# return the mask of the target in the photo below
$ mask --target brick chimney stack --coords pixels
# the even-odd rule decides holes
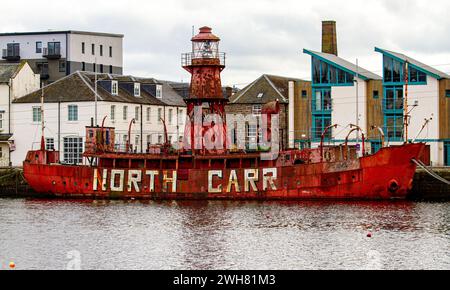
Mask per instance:
[[[324,53],[333,54],[337,56],[337,42],[336,25],[336,21],[322,21],[322,52]]]

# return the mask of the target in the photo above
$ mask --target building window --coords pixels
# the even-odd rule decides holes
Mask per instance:
[[[162,97],[162,85],[156,85],[156,98],[157,98],[161,99]]]
[[[449,97],[450,99],[450,90],[446,90],[445,93],[446,93],[446,97]]]
[[[173,123],[173,109],[169,109],[168,114],[169,114],[168,118],[169,120],[169,124],[172,125]]]
[[[3,113],[0,113],[0,131],[3,130]]]
[[[103,73],[104,72],[103,65],[104,64],[100,64],[100,73]]]
[[[265,93],[259,93],[257,96],[257,98],[262,98],[264,94]]]
[[[118,95],[118,82],[116,81],[111,81],[111,94],[114,95]]]
[[[149,146],[151,143],[151,135],[147,135],[146,138],[147,142],[147,146]]]
[[[385,115],[385,131],[389,141],[398,140],[402,139],[403,129],[403,115],[401,114],[387,114],[389,115]]]
[[[81,70],[84,71],[86,70],[86,66],[85,62],[82,62],[82,66]]]
[[[321,84],[338,85],[353,86],[354,75],[335,66],[327,63],[315,57],[312,58],[313,74],[312,78],[313,80],[313,84]]]
[[[100,45],[100,56],[103,56],[103,45]]]
[[[385,55],[383,57],[383,79],[385,83],[388,83],[403,82],[403,63]]]
[[[410,65],[408,67],[409,79],[409,83],[414,84],[426,84],[427,80],[426,74],[423,72]]]
[[[33,121],[34,122],[40,122],[42,121],[41,116],[41,107],[33,107],[32,109],[33,115],[32,113]]]
[[[47,45],[47,55],[54,56],[59,55],[61,54],[60,47],[60,42],[48,42]]]
[[[42,43],[43,42],[40,41],[36,42],[36,53],[42,53]]]
[[[135,121],[139,121],[140,109],[139,107],[135,107]]]
[[[379,97],[379,91],[378,90],[374,90],[373,93],[373,97],[374,99],[378,99]]]
[[[172,145],[172,137],[174,136],[168,136],[169,141],[168,139],[170,145],[171,143]]]
[[[148,107],[146,111],[146,121],[150,123],[151,119],[151,107]]]
[[[66,72],[66,62],[65,60],[61,60],[60,62],[59,60],[59,72]]]
[[[8,43],[7,46],[7,51],[6,49],[7,56],[16,57],[20,56],[20,44],[18,43]]]
[[[113,72],[113,67],[111,64],[109,67],[109,73],[112,74]]]
[[[70,164],[78,164],[82,163],[83,143],[83,139],[80,137],[65,137],[63,138],[64,148],[64,162]]]
[[[76,105],[69,105],[68,108],[68,121],[78,121],[78,106]]]
[[[158,144],[162,144],[162,135],[158,135]]]
[[[111,107],[111,112],[110,117],[113,122],[115,119],[115,111],[116,107],[117,106],[113,105]]]
[[[127,120],[128,119],[127,114],[128,108],[129,107],[125,106],[123,108],[123,120]]]
[[[135,148],[137,152],[137,148],[139,147],[140,141],[140,137],[141,136],[137,135],[135,137]]]
[[[403,110],[403,102],[404,104],[403,95],[403,87],[401,86],[387,86],[389,87],[385,87],[384,110],[385,112],[389,112],[391,113],[396,112],[401,113]]]
[[[312,135],[314,139],[321,139],[321,136],[324,130],[331,125],[331,114],[314,114],[313,117],[312,131]],[[328,139],[332,139],[332,129],[328,130],[324,137]]]
[[[1,149],[3,149],[0,145],[0,158],[3,158],[3,150]]]
[[[91,47],[91,51],[92,55],[95,55],[95,44],[92,44]]]
[[[332,88],[315,88],[313,91],[313,98],[312,103],[313,111],[319,112],[323,112],[324,111],[328,112],[332,110],[331,89]]]
[[[375,141],[371,142],[371,153],[374,154],[378,152],[381,148],[381,142],[379,141]]]
[[[184,120],[183,116],[184,112],[181,108],[178,113],[178,123],[182,125],[183,123],[184,125]]]
[[[82,42],[82,54],[85,54],[85,42]]]
[[[140,97],[140,83],[134,83],[134,96],[136,97]]]
[[[112,46],[109,46],[109,57],[112,57],[113,55],[113,51]]]
[[[158,123],[162,123],[162,108],[158,108]]]
[[[260,116],[262,111],[262,105],[258,104],[259,105],[253,105],[252,108],[252,114],[255,116]]]
[[[95,62],[93,65],[93,72],[96,72],[96,68],[97,66]]]
[[[307,91],[306,90],[302,90],[302,98],[307,98]]]
[[[46,150],[53,151],[55,150],[55,147],[54,138],[46,138]]]

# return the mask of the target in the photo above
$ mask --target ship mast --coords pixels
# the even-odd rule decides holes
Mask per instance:
[[[40,107],[41,115],[41,150],[44,151],[45,149],[45,139],[44,134],[45,129],[44,114],[44,86],[42,83],[41,94],[41,109]]]
[[[409,117],[408,108],[408,89],[409,73],[408,62],[406,59],[405,66],[405,89],[404,108],[404,128],[405,144],[408,143],[408,121]]]

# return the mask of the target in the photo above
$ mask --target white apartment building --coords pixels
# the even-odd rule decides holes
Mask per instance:
[[[50,83],[79,70],[103,73],[119,74],[123,74],[123,35],[117,34],[77,31],[48,31],[44,32],[34,32],[0,33],[0,48],[2,51],[2,60],[8,62],[17,62],[21,60],[27,60],[35,72],[40,74],[42,80],[45,84]]]
[[[105,127],[115,127],[116,150],[125,150],[125,146],[129,137],[132,148],[137,152],[146,152],[148,145],[161,144],[165,141],[164,136],[164,119],[167,129],[169,141],[175,146],[183,135],[186,116],[186,106],[182,97],[172,88],[168,82],[160,81],[150,78],[140,78],[129,76],[120,76],[108,74],[97,74],[82,72],[75,72],[35,92],[16,100],[12,109],[14,113],[13,126],[16,148],[12,155],[12,165],[20,165],[23,161],[28,150],[39,148],[41,135],[41,108],[40,99],[43,90],[44,98],[44,117],[46,145],[47,149],[60,151],[61,162],[72,163],[82,163],[81,155],[84,150],[85,128],[95,121],[95,108],[97,107],[97,125],[102,126],[103,118]],[[128,132],[132,119],[136,120],[131,126],[131,137]],[[97,106],[95,100],[97,86]]]
[[[39,75],[34,73],[28,63],[24,61],[18,64],[10,64],[0,63],[0,167],[4,167],[9,166],[11,161],[10,156],[10,152],[13,151],[15,146],[12,125],[11,102],[14,100],[39,88],[40,84]]]

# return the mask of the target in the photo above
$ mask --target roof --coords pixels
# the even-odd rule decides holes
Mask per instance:
[[[127,103],[149,105],[157,105],[162,106],[166,105],[177,106],[186,106],[181,96],[177,95],[175,91],[168,85],[160,82],[152,78],[141,78],[129,76],[120,76],[109,74],[97,74],[97,80],[118,80],[119,82],[138,82],[142,84],[161,84],[163,89],[163,98],[159,99],[146,90],[141,90],[141,96],[137,97],[119,85],[118,94],[113,96],[110,92],[100,85],[97,86],[97,101]],[[48,103],[63,102],[84,102],[95,101],[95,74],[91,73],[78,71],[56,81],[43,88],[44,94],[44,102]],[[42,91],[41,89],[15,100],[14,103],[39,103],[41,97]]]
[[[318,58],[326,62],[336,66],[341,69],[355,75],[357,74],[364,80],[382,80],[381,76],[371,72],[368,70],[358,66],[344,59],[333,54],[318,52],[305,49],[304,48],[303,52],[310,55]]]
[[[288,103],[289,95],[288,96],[289,86],[289,81],[304,82],[309,82],[296,78],[291,78],[287,77],[264,74],[241,90],[235,94],[229,99],[231,104],[235,103],[258,104],[265,104],[272,101],[279,100],[280,103]],[[257,96],[261,95],[261,97]]]
[[[0,33],[0,36],[13,36],[30,35],[61,34],[72,34],[93,35],[98,36],[115,37],[122,38],[125,36],[122,34],[115,34],[111,33],[95,32],[82,31],[70,30],[54,30],[56,31],[48,30],[50,31],[32,32],[16,32]]]
[[[0,142],[4,142],[9,140],[12,136],[12,134],[0,134]]]
[[[449,79],[450,75],[449,75],[434,68],[418,61],[410,57],[403,54],[375,47],[375,51],[388,55],[392,57],[400,60],[404,62],[408,61],[407,62],[417,67],[422,70],[426,73],[432,76],[437,79],[441,79],[444,78]]]
[[[21,63],[4,63],[0,62],[0,83],[8,83],[10,79],[15,77],[19,70],[23,67],[26,62],[22,61]]]

